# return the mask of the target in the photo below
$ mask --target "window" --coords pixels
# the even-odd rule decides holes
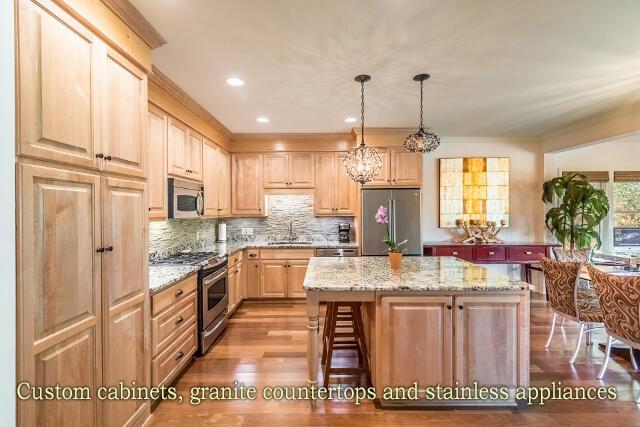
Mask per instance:
[[[613,215],[614,228],[640,228],[640,182],[614,182],[613,195]]]

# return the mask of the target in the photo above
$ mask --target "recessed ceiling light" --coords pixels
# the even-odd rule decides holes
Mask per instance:
[[[227,84],[228,84],[232,86],[242,86],[246,83],[244,81],[236,77],[230,77],[226,79]]]
[[[346,117],[344,121],[348,123],[354,123],[358,120],[354,117]]]
[[[258,116],[260,117],[257,117],[256,121],[260,123],[269,123],[269,119],[268,118],[263,116]]]

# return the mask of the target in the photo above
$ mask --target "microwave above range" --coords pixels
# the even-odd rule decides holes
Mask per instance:
[[[198,218],[204,215],[204,193],[201,184],[175,178],[168,178],[168,218]]]

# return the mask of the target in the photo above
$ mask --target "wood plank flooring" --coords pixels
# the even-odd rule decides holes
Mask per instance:
[[[175,402],[163,402],[156,408],[148,422],[149,426],[241,425],[251,426],[316,425],[366,426],[375,425],[441,425],[445,426],[470,425],[611,426],[627,426],[640,425],[640,409],[633,401],[640,393],[640,373],[633,371],[629,362],[617,357],[612,358],[605,378],[601,381],[596,378],[603,354],[596,344],[605,340],[601,333],[593,333],[594,346],[583,347],[574,366],[567,364],[575,342],[577,327],[568,321],[562,328],[556,326],[556,334],[548,351],[543,348],[552,314],[546,301],[538,294],[533,296],[531,311],[531,386],[548,386],[553,381],[562,381],[563,385],[598,386],[616,386],[618,393],[617,401],[551,401],[542,406],[529,407],[522,404],[517,408],[506,409],[412,410],[379,410],[369,401],[356,407],[350,402],[319,402],[317,409],[311,410],[307,401],[266,401],[259,397],[254,401],[206,401],[197,406],[191,406],[188,402],[189,391],[192,386],[232,385],[234,380],[259,388],[269,385],[304,385],[306,381],[306,328],[305,305],[301,303],[276,303],[244,302],[230,320],[229,327],[217,344],[205,357],[197,359],[177,383],[177,388],[186,398],[180,405]],[[340,363],[351,364],[353,352],[345,350]]]

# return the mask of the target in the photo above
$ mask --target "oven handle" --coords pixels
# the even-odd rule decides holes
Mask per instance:
[[[204,287],[226,276],[227,276],[227,269],[225,266],[222,270],[216,273],[210,274],[210,275],[203,278],[203,287]]]

